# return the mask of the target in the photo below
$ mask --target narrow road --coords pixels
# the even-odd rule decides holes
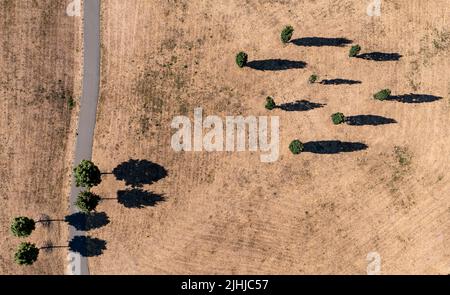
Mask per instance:
[[[96,121],[96,115],[99,92],[100,72],[100,0],[85,0],[84,3],[84,59],[83,86],[78,123],[74,165],[78,165],[84,159],[91,161],[94,132]],[[79,253],[69,252],[69,264],[67,270],[67,274],[80,275],[89,275],[87,257],[82,257]],[[70,214],[78,212],[78,210],[74,205],[77,196],[81,189],[75,186],[75,182],[72,178],[72,185],[69,199],[70,203]],[[69,226],[69,242],[75,236],[84,236],[85,232],[76,230],[73,226]]]

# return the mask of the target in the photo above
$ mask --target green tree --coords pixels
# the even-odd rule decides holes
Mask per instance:
[[[346,119],[343,113],[337,112],[339,113],[335,113],[331,116],[332,122],[336,125],[338,125],[344,123]]]
[[[30,235],[35,228],[35,222],[34,220],[27,217],[26,217],[20,216],[22,217],[17,217],[13,219],[11,226],[11,231],[15,236],[20,237],[26,237]]]
[[[39,254],[39,250],[36,246],[35,244],[32,244],[28,242],[22,242],[19,246],[14,256],[14,260],[17,264],[22,265],[32,265],[37,259]]]
[[[299,154],[304,151],[304,146],[302,142],[298,140],[293,140],[289,146],[290,151],[295,155]]]
[[[355,45],[353,46],[352,46],[349,53],[349,57],[355,57],[359,54],[361,50],[361,46],[359,45]]]
[[[75,203],[76,207],[77,206],[81,212],[85,213],[89,213],[95,210],[99,203],[101,198],[97,195],[91,192],[87,191],[84,191],[80,192]]]
[[[318,76],[314,74],[310,76],[308,81],[310,81],[308,82],[312,84],[314,83],[318,80]]]
[[[236,64],[241,68],[242,68],[247,65],[248,59],[248,55],[244,52],[240,51],[236,56]]]
[[[265,107],[267,110],[274,110],[272,109],[276,108],[276,104],[273,98],[269,96],[269,97],[266,98],[266,102]]]
[[[90,188],[97,185],[101,183],[101,173],[99,169],[93,162],[86,160],[82,160],[78,166],[74,168],[75,181],[77,187],[83,187]]]
[[[375,99],[383,101],[387,99],[391,96],[391,90],[389,89],[385,89],[380,91],[375,94],[374,95],[374,99]]]
[[[290,42],[291,39],[293,35],[294,29],[292,26],[288,25],[289,26],[285,26],[281,33],[281,41],[286,44],[286,43]]]

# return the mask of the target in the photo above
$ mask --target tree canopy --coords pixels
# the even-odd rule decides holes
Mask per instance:
[[[335,113],[331,116],[332,122],[336,125],[338,125],[344,123],[346,119],[345,115],[343,113],[337,112],[339,113]]]
[[[283,43],[288,43],[291,39],[293,35],[294,29],[292,26],[289,25],[284,27],[281,33],[281,39]]]
[[[26,217],[20,216],[22,217],[17,217],[13,219],[11,226],[11,231],[15,236],[20,237],[26,237],[30,235],[35,228],[35,222],[34,220],[27,217]]]
[[[236,56],[236,64],[241,68],[247,65],[248,57],[247,53],[240,51]]]
[[[266,100],[265,108],[268,110],[274,110],[272,109],[276,108],[276,104],[273,98],[271,97],[267,97]]]
[[[14,260],[17,264],[22,265],[32,265],[37,259],[39,254],[39,250],[36,246],[35,244],[32,244],[28,242],[22,242],[19,246],[14,256]]]
[[[383,90],[382,90],[378,92],[374,95],[374,99],[380,100],[382,101],[388,99],[391,95],[391,90],[389,89],[385,89]]]
[[[89,213],[95,210],[98,205],[101,198],[97,195],[91,192],[87,191],[84,191],[80,192],[75,203],[75,205],[79,208],[81,212],[85,213]]]
[[[350,57],[355,57],[360,53],[361,49],[362,49],[360,45],[355,45],[351,47],[349,54]]]
[[[304,146],[302,142],[298,140],[293,140],[289,146],[290,151],[294,154],[296,155],[299,154],[304,151]]]
[[[101,183],[101,173],[98,167],[92,162],[87,160],[83,160],[78,166],[74,168],[74,172],[76,185],[78,187],[83,187],[90,188],[97,185]]]

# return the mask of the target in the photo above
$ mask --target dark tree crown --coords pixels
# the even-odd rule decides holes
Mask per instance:
[[[80,192],[75,203],[75,205],[79,208],[81,212],[85,213],[89,213],[96,210],[101,198],[97,195],[91,192],[87,191],[83,191],[81,192]]]
[[[294,29],[292,26],[285,26],[281,33],[281,39],[283,43],[288,43],[291,39],[293,35]]]
[[[349,54],[350,57],[355,57],[360,53],[361,49],[362,49],[360,45],[355,45],[351,47]]]
[[[289,146],[290,151],[294,154],[296,155],[299,154],[304,151],[304,146],[302,142],[298,140],[293,140]]]
[[[97,185],[101,183],[101,173],[98,167],[92,162],[87,160],[83,160],[78,166],[74,168],[74,172],[76,185],[78,187],[83,187],[90,188]]]
[[[37,259],[39,254],[39,250],[36,246],[35,244],[32,244],[28,242],[22,242],[19,246],[17,251],[14,256],[14,260],[17,264],[22,265],[32,265]]]
[[[241,68],[245,66],[246,66],[248,60],[248,56],[244,51],[243,53],[242,51],[238,53],[236,57],[236,64]]]
[[[345,122],[346,118],[343,113],[337,112],[339,113],[335,113],[331,116],[332,122],[336,125],[337,125],[341,124]]]
[[[378,92],[374,95],[374,99],[380,100],[382,101],[388,99],[391,95],[391,90],[389,89],[385,89],[383,90],[382,90]]]
[[[35,228],[35,222],[34,220],[27,217],[26,217],[20,216],[22,217],[15,217],[11,225],[11,231],[15,236],[20,237],[26,237],[30,235]]]
[[[276,104],[273,98],[271,97],[267,97],[266,100],[265,108],[268,110],[273,110],[276,106]]]

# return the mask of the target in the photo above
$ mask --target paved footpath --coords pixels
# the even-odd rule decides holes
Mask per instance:
[[[80,103],[79,121],[78,123],[74,165],[78,165],[83,159],[91,160],[94,132],[96,121],[96,115],[99,92],[100,72],[100,0],[84,0],[84,18],[83,22],[84,32],[84,57],[83,86],[82,95]],[[79,253],[69,252],[68,260],[69,264],[66,271],[67,274],[82,275],[88,275],[89,271],[86,257],[82,257]],[[70,195],[70,214],[78,212],[77,208],[73,205],[80,190],[75,184],[73,179]],[[76,236],[84,236],[86,232],[77,230],[73,227],[69,225],[69,241]]]

